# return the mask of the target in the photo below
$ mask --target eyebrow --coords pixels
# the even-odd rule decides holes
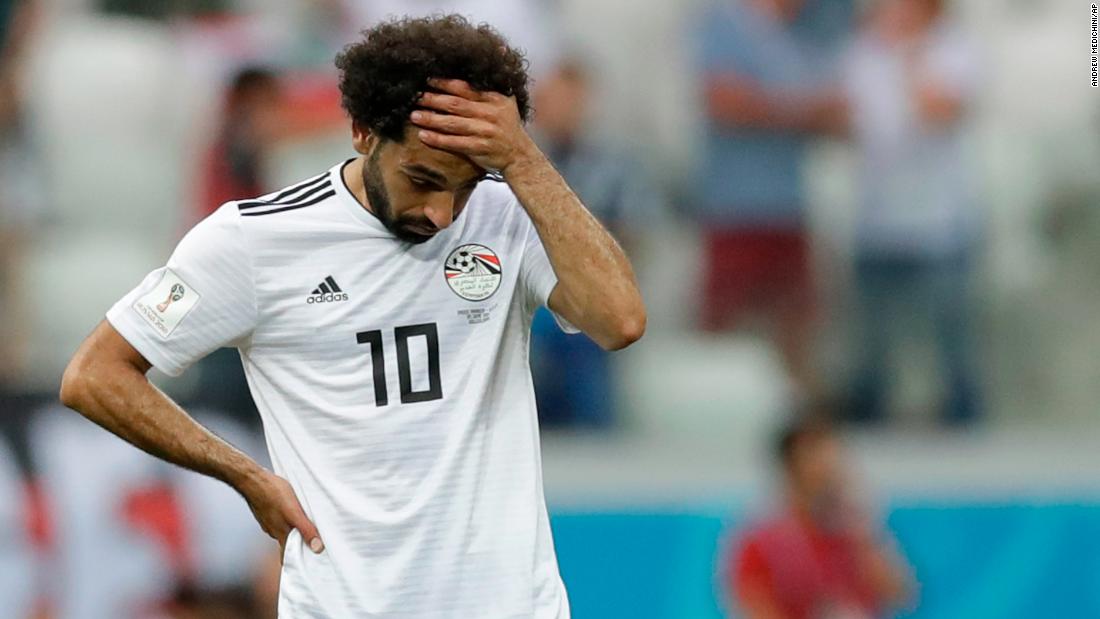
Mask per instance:
[[[408,172],[413,172],[426,177],[436,182],[441,185],[447,185],[447,179],[445,175],[437,171],[420,164],[411,164],[402,167]]]
[[[440,185],[444,187],[448,185],[448,180],[446,176],[435,170],[421,164],[409,164],[401,167],[408,173],[415,173],[424,176]],[[484,173],[464,183],[463,186],[475,184],[484,178]]]

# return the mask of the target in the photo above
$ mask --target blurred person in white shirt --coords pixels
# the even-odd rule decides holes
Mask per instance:
[[[944,422],[959,424],[969,423],[982,415],[972,340],[972,277],[983,227],[974,186],[974,172],[965,152],[964,125],[979,89],[979,62],[967,38],[946,16],[943,0],[884,0],[872,6],[864,28],[849,51],[845,69],[846,88],[851,107],[851,130],[859,153],[860,197],[855,253],[855,280],[863,330],[858,347],[859,364],[853,391],[853,413],[859,420],[872,421],[883,419],[889,394],[888,362],[901,331],[910,331],[915,321],[931,322],[945,380]]]

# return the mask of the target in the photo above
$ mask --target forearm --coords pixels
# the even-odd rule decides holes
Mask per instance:
[[[716,122],[725,126],[798,133],[826,133],[839,131],[844,121],[844,111],[838,99],[820,94],[788,95],[778,95],[764,90],[750,82],[735,76],[713,76],[706,81],[705,98],[708,115]]]
[[[104,365],[97,368],[82,362],[79,354],[66,372],[62,389],[62,401],[92,421],[153,456],[206,475],[219,479],[240,490],[263,470],[255,461],[203,427],[147,380],[141,371],[124,363]]]
[[[534,149],[504,170],[505,178],[532,220],[558,278],[558,284],[551,298],[551,304],[560,304],[561,313],[605,348],[621,348],[639,338],[645,327],[645,311],[630,262],[618,243],[584,206],[562,177],[542,153]]]

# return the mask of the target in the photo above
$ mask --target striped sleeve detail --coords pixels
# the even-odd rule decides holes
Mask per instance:
[[[237,206],[242,216],[261,216],[308,207],[319,203],[336,195],[327,171],[320,176],[301,182],[278,193],[273,198],[242,201],[238,202]]]

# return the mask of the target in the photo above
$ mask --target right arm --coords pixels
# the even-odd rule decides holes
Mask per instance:
[[[106,321],[102,321],[79,348],[64,373],[60,394],[62,404],[81,413],[90,420],[137,447],[156,457],[227,483],[245,498],[264,531],[284,545],[291,528],[297,528],[315,553],[324,548],[315,527],[306,515],[287,481],[266,470],[252,459],[199,424],[145,378],[151,364]]]
[[[107,317],[81,345],[64,374],[60,396],[63,403],[124,440],[157,457],[228,483],[245,498],[264,531],[284,545],[290,528],[298,528],[303,540],[317,553],[322,547],[320,538],[285,479],[281,479],[194,421],[190,416],[145,378],[151,365],[174,377],[218,347],[244,345],[257,324],[257,313],[250,253],[247,249],[236,204],[229,203],[196,225],[181,241],[164,268],[155,270],[107,312]]]

